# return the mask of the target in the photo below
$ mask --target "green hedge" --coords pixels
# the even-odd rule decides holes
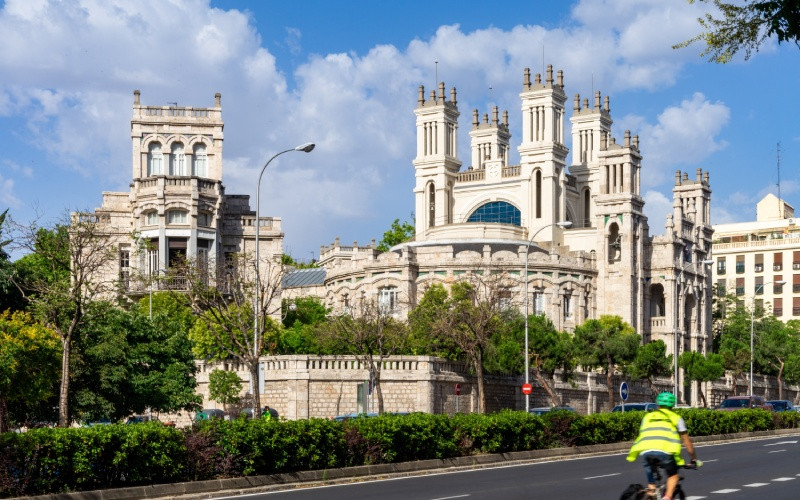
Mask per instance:
[[[113,425],[74,429],[37,429],[22,433],[0,434],[0,497],[40,494],[309,470],[539,449],[611,443],[634,440],[643,416],[641,412],[607,413],[584,416],[569,412],[552,412],[539,417],[522,412],[503,411],[491,415],[461,414],[455,416],[422,414],[398,415],[354,419],[344,422],[316,419],[293,421],[264,420],[204,421],[189,429],[179,430],[154,422],[132,425]],[[685,419],[691,435],[698,436],[799,427],[800,412],[773,413],[760,410],[725,412],[698,409],[679,411]]]

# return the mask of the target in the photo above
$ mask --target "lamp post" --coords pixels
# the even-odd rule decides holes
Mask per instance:
[[[255,223],[255,283],[254,306],[253,345],[253,354],[256,359],[258,358],[259,308],[259,290],[260,286],[259,273],[259,245],[260,223],[260,185],[262,177],[269,164],[276,158],[285,153],[295,151],[310,152],[315,148],[315,143],[306,143],[296,147],[279,152],[272,156],[265,164],[261,170],[258,178],[257,187],[256,212]],[[260,411],[260,402],[254,401],[254,412]],[[251,379],[251,394],[255,395],[255,381]]]
[[[675,314],[674,345],[673,363],[674,375],[673,393],[677,399],[678,398],[679,378],[679,370],[678,361],[680,328],[681,310],[680,306],[681,304],[680,297],[684,295],[683,290],[680,291],[683,293],[678,293],[678,287],[682,285],[684,273],[688,266],[695,264],[691,262],[688,263],[684,263],[681,268],[678,281],[676,283],[676,309]],[[713,263],[713,259],[706,259],[698,262],[703,265],[708,265]]]
[[[529,306],[528,277],[528,257],[529,249],[535,238],[541,231],[549,227],[554,226],[565,228],[572,226],[572,221],[563,221],[545,225],[538,229],[529,240],[526,246],[525,255],[525,269],[524,273],[525,287],[525,311],[524,334],[525,366],[525,384],[529,384]],[[530,398],[529,394],[525,394],[525,409],[527,413],[530,408]]]
[[[754,320],[755,300],[755,295],[758,294],[759,286],[762,291],[765,286],[771,284],[784,285],[786,281],[780,280],[762,284],[755,287],[752,304],[751,311],[750,338],[750,366],[749,389],[749,396],[753,396],[754,361]]]

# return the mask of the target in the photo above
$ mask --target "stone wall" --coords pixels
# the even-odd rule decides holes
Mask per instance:
[[[368,370],[352,356],[326,356],[289,355],[263,357],[265,390],[261,402],[274,408],[286,419],[326,418],[362,410],[377,411],[375,390],[369,400],[369,408],[358,406],[358,385],[368,380]],[[381,389],[383,393],[385,412],[420,412],[443,414],[474,412],[477,408],[477,388],[474,379],[463,364],[428,356],[396,356],[384,362],[381,371]],[[625,379],[618,375],[613,377],[613,404],[609,404],[605,374],[593,372],[578,372],[570,382],[556,377],[555,392],[560,396],[562,404],[573,406],[579,413],[588,414],[602,412],[621,402],[618,393],[619,384]],[[487,412],[494,412],[505,408],[519,410],[524,408],[524,397],[521,393],[522,376],[486,376]],[[693,406],[703,406],[699,394],[701,389],[709,406],[717,405],[728,395],[748,393],[747,380],[739,380],[735,391],[732,377],[727,375],[719,380],[694,388]],[[210,364],[200,361],[198,365],[198,391],[204,398],[203,408],[222,408],[208,397],[208,375],[213,369],[220,368],[236,371],[244,381],[249,380],[249,374],[243,366],[227,363]],[[642,381],[628,381],[630,402],[654,401],[657,392],[673,389],[671,378],[657,379],[652,388]],[[778,399],[777,384],[773,377],[759,376],[754,382],[754,392],[768,399]],[[530,402],[531,407],[549,406],[553,405],[543,388],[532,378],[533,391]],[[798,401],[800,388],[793,386],[784,388],[783,399]],[[190,423],[188,415],[171,418],[181,425]],[[456,383],[460,385],[460,395],[455,394]]]

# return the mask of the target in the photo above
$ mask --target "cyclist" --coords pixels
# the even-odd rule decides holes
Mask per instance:
[[[664,500],[672,500],[674,491],[679,481],[678,468],[685,463],[681,455],[681,441],[691,457],[692,464],[697,466],[697,458],[684,419],[672,411],[676,401],[674,394],[667,392],[662,392],[656,399],[658,409],[649,413],[643,418],[638,435],[627,457],[627,461],[634,462],[639,455],[643,456],[650,493],[655,491],[655,481],[647,461],[648,457],[656,458],[659,464],[665,471],[668,477],[666,485]]]

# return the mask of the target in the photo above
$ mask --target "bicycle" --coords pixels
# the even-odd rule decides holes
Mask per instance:
[[[647,500],[663,500],[666,488],[667,475],[662,473],[662,468],[658,459],[648,457],[647,461],[653,476],[656,486],[654,496],[647,496],[651,492],[647,486],[644,486],[636,497],[636,499]],[[673,500],[686,500],[686,495],[681,486],[682,476],[679,476],[679,481],[673,493]],[[680,466],[681,469],[690,469],[695,470],[703,464],[699,460],[693,463]]]

